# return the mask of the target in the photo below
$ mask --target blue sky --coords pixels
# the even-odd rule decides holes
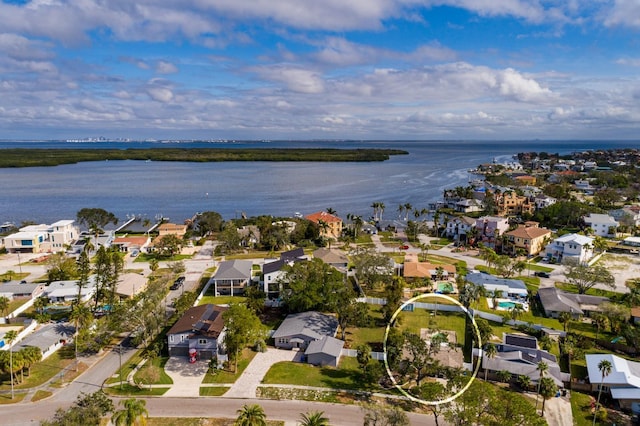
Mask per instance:
[[[0,139],[47,139],[92,137],[246,139],[640,139],[640,2],[634,0],[139,0],[0,0]]]

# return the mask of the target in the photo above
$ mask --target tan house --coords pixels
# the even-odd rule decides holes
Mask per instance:
[[[148,247],[151,241],[151,239],[147,236],[135,236],[133,237],[118,237],[114,239],[112,245],[118,247],[119,251],[124,252],[132,252],[133,250],[137,250],[142,251]]]
[[[433,280],[440,279],[440,280],[455,279],[456,269],[454,265],[448,264],[435,265],[428,262],[405,262],[403,276],[407,279],[428,278]],[[441,270],[437,269],[441,267]]]
[[[342,233],[343,225],[343,221],[338,217],[324,211],[321,211],[305,216],[306,219],[319,225],[320,235],[326,238],[332,238],[337,239],[341,237]]]
[[[508,238],[512,252],[514,253],[519,249],[523,249],[528,257],[540,253],[551,236],[551,231],[545,228],[540,228],[538,222],[527,222],[514,230],[504,233]]]
[[[181,238],[184,237],[187,230],[187,225],[183,224],[163,223],[158,226],[158,232],[160,237],[167,235],[175,235]]]
[[[527,197],[518,195],[513,191],[508,191],[501,194],[496,194],[495,199],[497,210],[497,215],[502,217],[507,216],[516,216],[525,213],[533,214],[536,205]]]

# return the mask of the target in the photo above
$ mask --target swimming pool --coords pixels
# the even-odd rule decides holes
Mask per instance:
[[[441,282],[437,283],[437,291],[440,293],[451,293],[455,290],[454,289],[452,284],[447,282]]]
[[[523,306],[520,304],[518,304],[514,302],[503,301],[499,301],[501,302],[498,302],[498,307],[505,309],[512,309],[516,307],[516,305],[518,305]]]

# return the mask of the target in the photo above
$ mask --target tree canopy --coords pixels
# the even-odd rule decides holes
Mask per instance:
[[[283,293],[283,300],[289,312],[303,312],[311,310],[334,311],[338,296],[345,285],[343,274],[319,259],[313,259],[309,261],[297,262],[293,265],[285,268],[285,275],[279,280],[284,288],[288,287]]]
[[[94,234],[99,234],[106,225],[110,223],[117,224],[119,219],[112,213],[100,208],[83,208],[77,212],[76,219],[79,224],[84,225]]]
[[[602,266],[598,265],[588,265],[575,262],[566,262],[566,271],[565,275],[569,283],[576,288],[579,294],[584,294],[595,285],[600,284],[613,288],[615,287],[615,279],[609,270]]]

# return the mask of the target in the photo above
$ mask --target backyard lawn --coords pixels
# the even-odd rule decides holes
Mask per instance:
[[[240,296],[214,296],[206,295],[200,300],[199,305],[209,304],[213,304],[222,305],[234,303],[242,303],[246,302],[247,298]]]
[[[207,384],[214,384],[234,383],[237,379],[247,367],[256,354],[252,349],[245,348],[242,353],[241,357],[238,361],[238,368],[236,372],[233,372],[225,370],[216,370],[215,374],[208,372],[205,376],[202,383]]]

